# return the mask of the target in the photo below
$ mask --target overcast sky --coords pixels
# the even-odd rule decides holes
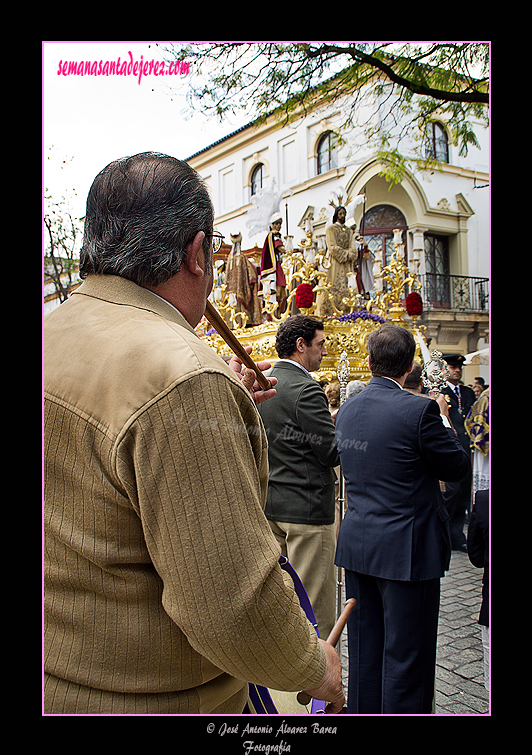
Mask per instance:
[[[140,63],[163,60],[161,52],[152,42],[43,42],[43,184],[58,198],[68,192],[75,215],[83,216],[88,191],[96,174],[111,161],[120,157],[149,150],[160,151],[184,159],[233,131],[240,123],[228,123],[221,125],[198,114],[186,121],[182,114],[187,76],[157,76],[153,74],[140,77],[132,75],[99,76],[57,75],[65,61],[78,63],[82,61],[100,62],[113,61]]]

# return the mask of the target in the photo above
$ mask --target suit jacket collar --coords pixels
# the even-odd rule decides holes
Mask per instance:
[[[173,306],[160,297],[129,280],[119,276],[90,274],[84,281],[81,286],[74,291],[73,295],[82,294],[119,305],[130,306],[150,311],[165,319],[178,324],[197,336],[196,332],[180,312]]]
[[[368,387],[372,385],[380,386],[396,390],[403,390],[399,384],[392,378],[389,378],[381,376],[375,376],[371,378]]]

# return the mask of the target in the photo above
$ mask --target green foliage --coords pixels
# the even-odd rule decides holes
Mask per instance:
[[[365,135],[385,164],[386,177],[393,183],[400,180],[408,163],[419,165],[427,163],[423,156],[423,140],[428,122],[439,119],[446,123],[461,156],[465,156],[470,146],[478,146],[473,121],[488,125],[489,83],[489,42],[439,42],[419,44],[375,43],[267,43],[194,43],[163,48],[169,57],[191,60],[193,74],[189,80],[191,88],[188,97],[190,109],[200,108],[202,112],[215,114],[219,119],[241,112],[253,113],[251,122],[259,122],[274,114],[284,124],[307,113],[319,104],[350,100],[340,131],[347,131],[356,125],[362,101],[370,87],[373,95],[388,104],[388,117],[376,127],[371,123],[366,124]],[[416,154],[409,154],[401,145],[407,135],[417,143],[419,148]]]

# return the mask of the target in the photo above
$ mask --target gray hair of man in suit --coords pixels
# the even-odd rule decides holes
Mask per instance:
[[[403,327],[385,323],[378,331],[374,331],[368,338],[368,357],[370,369],[373,376],[378,376],[394,378],[399,378],[410,372],[414,358],[416,345],[415,340],[411,332]]]

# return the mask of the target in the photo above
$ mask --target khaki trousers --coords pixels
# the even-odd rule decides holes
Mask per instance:
[[[281,548],[282,553],[289,561],[299,576],[308,595],[316,617],[320,637],[326,640],[334,625],[336,612],[336,572],[334,562],[336,542],[335,524],[327,525],[309,525],[275,521],[269,521],[270,526]]]

